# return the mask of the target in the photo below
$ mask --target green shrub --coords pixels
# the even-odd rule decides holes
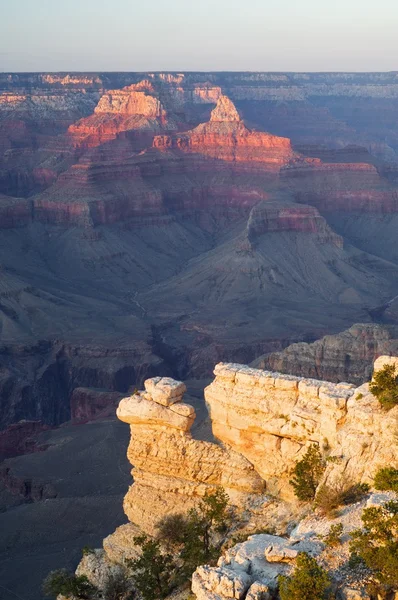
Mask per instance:
[[[137,559],[128,561],[128,565],[132,573],[136,587],[141,594],[144,600],[160,600],[167,597],[175,585],[174,579],[176,570],[176,564],[172,555],[166,553],[162,553],[159,540],[151,540],[145,535],[134,537],[134,543],[141,548],[141,556]]]
[[[379,401],[382,406],[387,409],[391,409],[398,404],[398,375],[395,374],[395,365],[384,365],[383,369],[375,373],[373,380],[369,386],[371,392]]]
[[[176,513],[163,517],[156,525],[158,532],[158,537],[167,547],[174,548],[181,546],[185,541],[189,525],[187,516],[180,513]]]
[[[326,598],[328,588],[330,584],[330,580],[326,571],[317,563],[315,559],[305,553],[302,553],[297,556],[296,568],[291,576],[279,576],[279,592],[281,600],[321,600]]]
[[[335,515],[338,508],[342,506],[352,504],[361,500],[368,493],[370,489],[369,485],[360,483],[351,484],[343,480],[333,486],[325,484],[320,487],[315,498],[315,505],[320,511],[326,515],[331,516]]]
[[[341,543],[341,538],[343,531],[343,525],[340,523],[331,526],[327,535],[325,536],[320,536],[323,540],[327,547],[338,547]]]
[[[47,576],[43,583],[43,591],[45,595],[54,597],[55,598],[60,594],[61,594],[67,597],[73,596],[80,600],[89,600],[95,596],[98,591],[96,587],[91,584],[86,576],[76,576],[75,574],[64,569],[51,571]]]
[[[375,489],[383,491],[393,491],[398,492],[398,469],[391,467],[380,468],[376,474],[374,480],[374,485]]]
[[[293,470],[293,476],[290,482],[294,489],[295,494],[299,500],[306,501],[312,500],[315,498],[316,490],[324,472],[326,466],[319,449],[317,445],[313,444],[308,449],[303,458],[297,462]]]
[[[380,584],[388,587],[392,590],[398,590],[398,501],[390,501],[378,507],[375,506],[365,509],[362,514],[363,529],[359,529],[351,533],[352,540],[350,544],[350,549],[354,559],[356,558],[361,559],[374,574]]]
[[[122,571],[116,571],[109,576],[106,581],[104,587],[103,592],[103,596],[105,600],[133,600],[135,597],[135,593],[132,589],[132,582],[127,576],[126,572]]]
[[[82,548],[82,555],[85,556],[90,554],[94,554],[95,553],[94,549],[93,549],[87,545]]]
[[[207,494],[199,503],[197,508],[189,511],[186,516],[179,513],[165,517],[157,523],[158,539],[150,540],[145,536],[141,536],[133,540],[141,547],[141,556],[136,560],[129,562],[136,585],[145,600],[157,600],[168,595],[172,589],[186,581],[200,564],[209,563],[219,555],[222,540],[215,544],[216,534],[227,531],[229,518],[227,510],[229,497],[224,490],[220,489],[215,492]],[[173,555],[162,552],[161,544],[173,550]]]
[[[370,486],[365,483],[357,483],[350,485],[341,491],[340,497],[341,505],[348,505],[353,504],[360,501],[368,494],[370,490]]]
[[[193,572],[200,564],[207,563],[217,557],[219,552],[220,546],[219,544],[214,545],[213,540],[216,533],[226,532],[228,527],[228,519],[227,510],[229,498],[225,491],[221,489],[213,493],[207,494],[199,504],[198,509],[192,509],[188,514],[184,544],[179,557],[182,559],[186,576],[190,577]]]

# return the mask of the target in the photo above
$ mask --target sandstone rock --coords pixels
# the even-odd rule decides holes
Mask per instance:
[[[185,383],[176,381],[170,378],[162,377],[164,378],[157,377],[145,381],[145,388],[147,392],[151,394],[153,401],[164,406],[169,406],[181,400],[183,395],[186,391]]]
[[[254,582],[250,587],[248,591],[246,596],[246,600],[269,600],[271,597],[268,586],[265,584],[258,582]]]
[[[279,563],[281,562],[285,562],[289,563],[293,561],[297,558],[298,552],[292,548],[286,547],[286,544],[279,544],[281,543],[268,546],[265,550],[265,556],[267,561],[272,563],[275,562]]]
[[[322,448],[326,443],[332,456],[341,457],[340,461],[329,464],[326,476],[329,481],[337,481],[345,470],[345,477],[369,482],[378,468],[384,464],[396,464],[398,460],[398,450],[392,434],[398,423],[398,407],[387,412],[383,411],[378,402],[369,392],[367,384],[356,389],[353,385],[344,383],[336,384],[255,370],[234,364],[228,365],[224,363],[215,369],[216,379],[205,389],[205,397],[211,416],[213,432],[216,437],[247,458],[267,483],[267,489],[288,499],[293,497],[291,487],[288,483],[290,472],[297,460],[311,443],[318,443]]]
[[[187,416],[178,413],[159,403],[149,400],[138,394],[136,394],[128,398],[124,398],[119,404],[117,411],[118,418],[126,423],[138,425],[162,425],[188,432],[193,424],[194,416],[194,412]]]
[[[96,549],[86,554],[84,554],[76,570],[76,575],[80,576],[85,575],[93,585],[100,589],[103,589],[109,576],[121,572],[122,568],[120,565],[113,564],[109,559],[106,553],[100,549]]]
[[[391,353],[395,355],[398,351],[398,342],[392,329],[375,324],[358,324],[341,333],[326,336],[311,344],[303,343],[292,344],[282,351],[268,354],[255,360],[252,365],[257,368],[284,373],[307,378],[315,378],[332,382],[349,381],[358,385],[370,379],[372,373],[374,360],[379,356]]]
[[[370,600],[370,596],[364,588],[354,588],[346,586],[339,590],[339,594],[342,600]]]
[[[251,583],[251,577],[245,572],[237,573],[227,568],[221,567],[212,568],[207,566],[198,567],[193,575],[192,580],[192,590],[198,599],[203,600],[207,599],[218,600],[226,598],[231,598],[239,600],[243,598]]]
[[[396,372],[398,372],[398,358],[393,356],[379,356],[374,363],[374,373],[375,373],[383,369],[386,365],[395,367]]]
[[[225,96],[221,96],[218,100],[216,108],[212,112],[210,120],[183,134],[165,135],[155,136],[153,143],[154,147],[162,151],[166,151],[170,149],[186,153],[199,153],[207,157],[235,163],[251,163],[253,167],[266,171],[278,173],[283,165],[287,164],[295,155],[291,147],[290,140],[267,133],[253,132],[245,126],[231,100]]]
[[[155,533],[157,522],[166,514],[173,512],[185,512],[196,505],[200,498],[221,486],[227,491],[232,504],[244,507],[253,494],[262,494],[264,490],[264,482],[245,458],[231,449],[224,448],[216,444],[192,439],[189,432],[195,418],[195,412],[193,407],[180,401],[185,390],[185,385],[172,379],[159,377],[145,381],[146,392],[139,392],[132,396],[121,401],[117,410],[117,417],[131,425],[131,439],[127,455],[134,468],[134,483],[130,488],[124,500],[124,509],[129,519],[150,534]]]
[[[216,106],[211,113],[210,121],[215,122],[236,122],[241,120],[238,112],[232,101],[226,96],[222,94],[218,99]]]
[[[115,531],[103,540],[103,548],[108,559],[113,563],[123,565],[126,560],[132,560],[138,558],[141,549],[134,545],[134,538],[142,533],[142,530],[137,526],[132,523],[128,523],[118,527]]]

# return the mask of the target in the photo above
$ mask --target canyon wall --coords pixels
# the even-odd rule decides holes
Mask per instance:
[[[268,493],[291,502],[294,498],[289,480],[294,464],[305,454],[310,444],[316,444],[328,460],[324,481],[338,483],[344,479],[345,484],[361,482],[370,483],[379,467],[398,464],[398,448],[395,437],[398,425],[398,406],[388,411],[384,410],[365,384],[357,388],[353,385],[300,378],[229,363],[220,363],[215,368],[215,379],[204,391],[215,442],[203,441],[192,436],[191,428],[195,418],[194,408],[182,401],[186,385],[169,378],[153,378],[145,382],[146,389],[122,400],[116,413],[120,420],[130,424],[131,434],[128,457],[133,467],[134,482],[125,497],[124,508],[130,522],[150,533],[155,531],[156,522],[169,512],[184,512],[208,491],[221,486],[227,491],[232,503],[243,509],[265,504]],[[381,356],[375,364],[375,371],[383,368],[384,364],[398,364],[398,358]]]

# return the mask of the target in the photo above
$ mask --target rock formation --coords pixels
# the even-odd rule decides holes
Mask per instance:
[[[305,518],[285,537],[263,534],[252,535],[245,541],[237,544],[225,551],[219,559],[216,567],[200,566],[192,576],[192,590],[198,600],[226,600],[232,598],[251,600],[269,600],[276,592],[278,585],[278,576],[292,573],[299,552],[305,552],[318,559],[320,564],[334,575],[334,586],[343,600],[371,600],[366,588],[366,574],[344,569],[350,556],[349,545],[349,534],[355,529],[361,526],[361,513],[366,508],[377,506],[394,498],[394,494],[384,493],[373,493],[363,500],[341,510],[338,518],[324,518],[311,514]],[[337,551],[332,552],[321,539],[328,534],[331,525],[342,524],[342,540]]]
[[[198,153],[214,159],[239,163],[250,163],[252,170],[261,167],[276,172],[294,156],[289,139],[277,137],[268,133],[256,132],[249,130],[242,121],[232,101],[227,96],[220,96],[216,106],[213,110],[209,122],[199,125],[194,129],[183,134],[178,134],[170,136],[156,136],[153,143],[154,147],[164,151],[169,149],[178,150],[184,152]]]
[[[69,127],[68,132],[72,139],[74,144],[79,146],[83,145],[87,148],[94,147],[115,138],[120,132],[134,131],[154,133],[159,131],[176,129],[176,124],[168,118],[167,113],[159,99],[151,82],[146,80],[117,90],[110,90],[102,96],[92,115],[77,122]],[[144,135],[137,140],[143,148],[150,143],[151,135]]]
[[[247,458],[266,482],[268,491],[288,496],[292,493],[288,481],[290,470],[307,445],[312,442],[327,450],[331,456],[339,457],[338,464],[330,467],[328,476],[333,480],[343,472],[348,479],[370,481],[377,469],[386,464],[395,464],[398,459],[398,449],[393,437],[398,421],[398,407],[386,412],[368,390],[367,383],[357,389],[351,384],[336,384],[252,369],[238,365],[219,365],[215,369],[216,379],[204,392],[209,409],[214,436]],[[390,357],[380,357],[375,364],[375,368],[380,369],[384,363],[391,361]]]
[[[304,342],[293,344],[281,352],[270,353],[253,361],[253,367],[309,378],[322,379],[337,383],[341,381],[346,381],[359,385],[364,381],[369,380],[371,376],[375,359],[382,355],[398,355],[398,332],[395,327],[372,324],[355,324],[347,330],[335,335],[328,335],[310,344]]]
[[[216,444],[195,439],[190,433],[195,417],[194,408],[182,401],[186,389],[183,383],[164,376],[145,381],[145,390],[122,399],[116,412],[119,418],[130,425],[131,435],[128,457],[133,467],[134,482],[125,497],[124,509],[130,523],[123,525],[104,540],[104,553],[96,553],[94,573],[84,557],[77,571],[93,579],[112,562],[121,564],[138,553],[132,538],[142,529],[151,535],[156,533],[156,522],[167,514],[187,512],[207,491],[223,486],[241,519],[260,518],[261,527],[269,526],[272,512],[266,513],[271,501],[267,495],[273,493],[276,510],[272,523],[294,504],[288,479],[293,466],[311,444],[317,444],[324,456],[330,458],[322,481],[330,484],[372,482],[376,469],[388,465],[398,465],[398,449],[395,438],[398,424],[398,406],[388,411],[384,410],[365,384],[357,388],[350,384],[339,384],[253,369],[243,365],[221,363],[215,367],[215,379],[204,391]],[[245,541],[225,549],[216,566],[201,565],[192,576],[192,591],[199,600],[236,598],[250,600],[268,600],[277,588],[279,575],[291,572],[298,554],[303,551],[321,559],[322,563],[342,566],[348,559],[348,533],[360,525],[361,511],[367,506],[379,505],[390,498],[392,493],[372,494],[350,507],[344,507],[339,515],[345,537],[339,555],[331,560],[319,535],[326,534],[334,520],[317,518],[312,511],[285,537],[267,534],[253,535]],[[374,364],[375,373],[389,363],[398,366],[398,357],[381,356]],[[342,574],[337,584],[359,590],[364,581],[347,580]]]
[[[231,449],[225,449],[217,444],[193,439],[190,430],[195,419],[195,409],[182,401],[185,390],[185,385],[169,378],[158,377],[145,381],[146,391],[137,393],[122,400],[117,410],[118,419],[130,424],[131,439],[127,455],[133,467],[134,483],[125,497],[124,508],[129,520],[150,533],[154,533],[157,521],[168,512],[184,512],[195,505],[197,499],[220,486],[226,489],[232,501],[241,505],[249,502],[251,495],[261,493],[264,483],[248,461]]]
[[[190,432],[195,416],[194,408],[182,401],[186,385],[169,378],[155,378],[145,381],[145,390],[122,399],[117,410],[117,417],[130,425],[131,435],[128,457],[133,467],[134,482],[125,497],[124,508],[130,522],[154,534],[156,522],[169,512],[184,512],[209,490],[222,486],[227,492],[233,504],[246,508],[267,492],[291,501],[293,497],[289,479],[292,468],[311,443],[317,444],[326,456],[334,457],[326,471],[326,481],[336,482],[344,475],[346,480],[370,482],[378,468],[398,463],[398,449],[394,437],[398,423],[398,407],[388,411],[383,410],[378,401],[368,390],[368,383],[356,388],[351,384],[337,384],[254,369],[241,365],[220,363],[215,369],[215,379],[205,390],[205,399],[208,407],[213,435],[223,445],[194,439]],[[390,357],[380,357],[375,364],[376,371],[386,363],[398,360]]]

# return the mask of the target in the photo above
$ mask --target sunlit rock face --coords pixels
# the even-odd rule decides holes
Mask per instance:
[[[252,131],[246,127],[232,101],[227,96],[220,96],[216,106],[213,110],[209,122],[199,125],[194,129],[183,134],[178,134],[170,136],[157,136],[154,140],[154,147],[164,150],[175,149],[184,152],[199,153],[205,156],[224,161],[235,162],[259,163],[266,169],[277,171],[294,156],[289,139],[279,137],[266,133]]]
[[[133,84],[118,90],[111,90],[103,95],[91,116],[81,120],[69,127],[68,133],[74,145],[81,146],[88,148],[97,146],[117,137],[120,133],[130,131],[143,133],[138,139],[143,147],[150,142],[151,138],[150,134],[165,130],[176,129],[176,125],[173,120],[168,118],[167,112],[163,106],[150,81],[145,80],[137,84]]]
[[[226,489],[233,503],[243,505],[250,500],[251,496],[261,493],[264,488],[264,482],[245,458],[231,449],[227,449],[213,443],[193,439],[190,430],[195,419],[195,411],[192,406],[183,402],[183,396],[186,388],[184,384],[169,378],[158,377],[145,381],[146,389],[122,400],[117,410],[118,419],[130,424],[131,439],[127,455],[133,467],[134,484],[130,488],[124,500],[124,509],[130,521],[152,534],[155,530],[155,526],[161,517],[170,512],[184,512],[195,504],[206,492],[215,490],[221,486]]]
[[[216,379],[205,389],[205,398],[209,409],[213,432],[216,438],[229,445],[248,459],[267,483],[267,489],[288,498],[292,496],[292,489],[288,482],[291,470],[297,460],[305,451],[309,443],[316,443],[332,456],[338,457],[338,461],[328,468],[327,478],[331,480],[339,478],[343,472],[347,478],[369,482],[377,469],[386,464],[397,464],[398,450],[394,435],[398,421],[398,407],[385,411],[374,396],[368,392],[368,383],[356,388],[351,384],[341,383],[337,384],[311,379],[306,379],[229,364],[218,364],[215,369]],[[379,357],[374,369],[378,369],[386,362],[392,362],[390,357]]]
[[[133,467],[134,482],[125,497],[124,508],[129,520],[151,534],[155,531],[157,521],[170,512],[184,512],[207,492],[222,487],[227,491],[232,503],[242,508],[264,501],[264,493],[270,493],[290,501],[294,498],[289,480],[292,468],[312,443],[318,445],[324,455],[335,458],[327,463],[325,482],[340,481],[343,475],[348,480],[370,482],[378,467],[398,462],[398,450],[394,436],[398,422],[398,407],[386,412],[364,384],[358,388],[348,383],[333,384],[329,382],[302,378],[249,368],[243,365],[219,363],[215,369],[215,379],[205,390],[205,398],[209,411],[213,435],[222,445],[194,439],[190,432],[195,419],[195,408],[183,402],[185,384],[170,378],[158,377],[145,381],[145,390],[122,399],[117,410],[117,417],[130,425],[131,433],[128,457]],[[382,368],[385,362],[398,361],[389,357],[380,357],[374,369]]]

